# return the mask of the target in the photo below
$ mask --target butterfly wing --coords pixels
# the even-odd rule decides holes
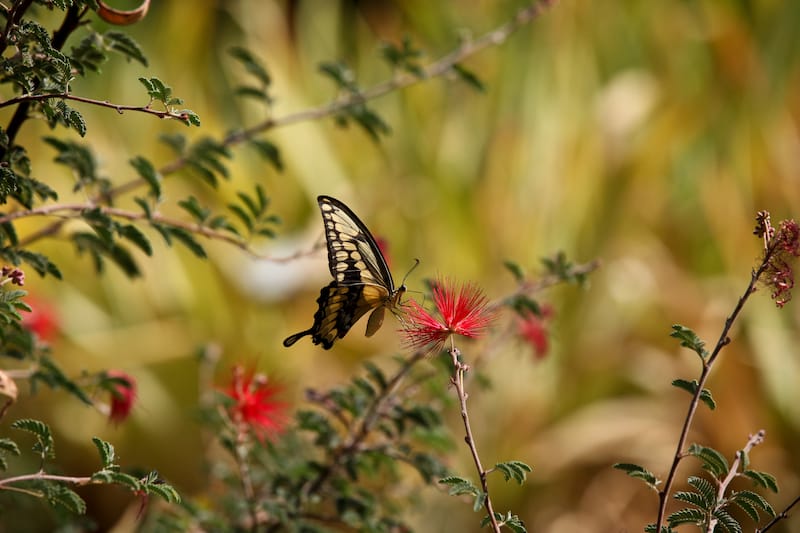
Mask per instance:
[[[336,199],[321,195],[318,200],[324,223],[328,253],[329,269],[335,280],[322,289],[317,300],[318,306],[313,325],[308,329],[284,339],[284,346],[290,346],[306,335],[311,335],[314,344],[321,344],[324,349],[330,349],[337,338],[342,338],[359,319],[370,310],[374,310],[367,327],[367,336],[374,334],[382,323],[384,306],[395,305],[400,291],[395,290],[393,280],[385,260],[374,238],[360,219],[346,206]]]
[[[374,285],[382,287],[391,295],[395,292],[393,280],[385,260],[374,238],[361,220],[342,202],[327,196],[319,196],[318,201],[325,227],[325,235],[327,243],[329,267],[332,277],[341,285]]]

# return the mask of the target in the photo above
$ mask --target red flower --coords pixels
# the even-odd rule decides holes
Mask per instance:
[[[233,379],[225,394],[234,400],[234,404],[230,407],[230,415],[237,423],[247,425],[261,442],[266,438],[282,431],[285,424],[285,404],[274,400],[280,388],[270,383],[264,374],[246,373],[241,366],[237,365],[233,370]]]
[[[45,301],[29,295],[25,298],[25,302],[32,310],[23,314],[22,325],[27,329],[37,335],[40,340],[47,342],[52,340],[56,336],[58,329],[58,319],[54,308]]]
[[[537,359],[541,359],[546,355],[549,348],[549,338],[546,324],[553,315],[553,308],[548,305],[542,306],[540,314],[529,312],[526,313],[524,318],[519,321],[518,326],[518,334],[533,347],[535,355]]]
[[[122,371],[116,370],[108,370],[105,375],[109,378],[113,378],[110,383],[109,388],[111,395],[109,416],[109,420],[115,423],[120,423],[126,420],[129,416],[136,399],[136,381],[132,376]]]
[[[437,318],[413,300],[409,302],[411,309],[407,311],[405,327],[403,331],[407,345],[415,349],[423,349],[427,351],[440,351],[446,341],[453,333],[474,339],[481,335],[492,321],[493,316],[488,307],[488,300],[478,287],[469,283],[457,286],[449,280],[437,280],[434,284],[432,292],[435,307],[441,319]]]

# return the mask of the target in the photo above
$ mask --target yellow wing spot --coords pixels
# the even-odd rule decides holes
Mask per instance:
[[[384,287],[376,285],[364,285],[361,297],[372,307],[384,304],[387,300],[389,296],[389,292]]]

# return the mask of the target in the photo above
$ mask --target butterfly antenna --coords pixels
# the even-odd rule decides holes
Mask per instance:
[[[420,259],[416,258],[414,259],[415,263],[407,272],[403,278],[401,284],[404,288],[406,280],[408,277],[415,269],[420,263]]]

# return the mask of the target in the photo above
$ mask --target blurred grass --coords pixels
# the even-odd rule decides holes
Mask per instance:
[[[373,102],[393,130],[379,145],[357,128],[338,129],[330,119],[287,127],[268,134],[281,149],[287,170],[280,175],[246,149],[236,149],[231,182],[221,186],[224,203],[237,188],[263,184],[284,221],[279,239],[264,244],[262,253],[283,257],[310,246],[322,233],[313,197],[325,193],[344,199],[391,247],[391,263],[397,279],[420,257],[422,263],[409,280],[412,290],[437,273],[476,281],[494,298],[513,288],[501,262],[510,258],[539,272],[539,258],[561,249],[577,261],[604,260],[588,291],[561,287],[545,297],[556,307],[551,354],[539,363],[521,343],[502,343],[482,370],[496,386],[470,393],[479,448],[486,463],[517,458],[535,466],[525,487],[493,483],[497,508],[517,511],[532,532],[638,531],[656,516],[656,496],[609,466],[616,461],[640,462],[663,477],[671,459],[688,396],[668,385],[674,377],[696,378],[698,362],[668,337],[671,323],[685,323],[712,344],[745,285],[760,248],[752,233],[756,210],[769,209],[774,221],[798,215],[800,72],[798,66],[800,13],[790,1],[705,1],[693,2],[560,2],[504,45],[470,58],[465,65],[487,82],[485,95],[457,81],[431,80]],[[112,269],[101,278],[57,240],[39,244],[64,270],[65,282],[29,278],[28,289],[57,303],[65,328],[53,351],[69,370],[122,368],[136,375],[141,385],[139,406],[131,423],[115,428],[79,406],[37,402],[67,445],[69,464],[92,452],[88,430],[114,442],[125,461],[153,466],[189,497],[205,491],[199,428],[194,422],[198,391],[197,352],[207,342],[222,347],[221,383],[233,361],[245,359],[286,383],[288,399],[300,401],[304,387],[337,384],[367,357],[385,358],[399,349],[392,326],[365,340],[361,323],[329,353],[305,343],[286,351],[279,341],[310,323],[318,290],[328,276],[323,253],[285,266],[254,260],[222,244],[209,243],[210,262],[157,246],[141,280],[130,281]],[[75,82],[75,93],[125,104],[144,103],[137,77],[149,74],[163,79],[203,120],[199,131],[137,114],[81,106],[89,127],[85,142],[95,147],[106,174],[120,183],[134,177],[127,160],[142,154],[161,166],[173,157],[156,139],[162,132],[211,137],[267,117],[259,110],[232,100],[228,93],[242,75],[225,55],[229,45],[246,45],[265,60],[274,79],[275,117],[332,100],[335,88],[316,72],[320,61],[344,59],[366,87],[390,75],[379,55],[378,44],[408,36],[433,59],[456,47],[460,35],[479,35],[510,19],[520,2],[155,2],[146,20],[130,29],[152,62],[150,70],[114,59],[101,76]],[[767,428],[767,442],[752,453],[753,467],[775,473],[783,490],[769,500],[779,509],[800,491],[797,304],[776,311],[765,289],[752,298],[710,383],[720,407],[712,415],[701,410],[692,439],[733,454],[758,428]],[[477,531],[478,518],[465,503],[427,488],[414,521],[421,531]],[[30,150],[38,177],[68,190],[69,176],[50,162],[54,153],[43,147]],[[208,202],[216,193],[188,178],[170,177],[166,197],[173,201],[191,193]],[[70,136],[29,122],[20,141],[33,148],[42,135]],[[458,447],[451,458],[454,471],[472,473],[466,448]],[[796,518],[774,530],[800,532]],[[467,360],[488,347],[478,345],[464,349]],[[678,476],[685,478],[694,466],[688,460]],[[456,416],[448,423],[458,435]]]

